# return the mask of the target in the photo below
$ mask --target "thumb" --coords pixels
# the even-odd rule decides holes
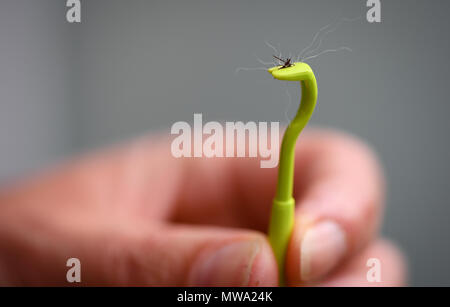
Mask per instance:
[[[128,256],[131,257],[131,261],[124,259],[128,263],[133,263],[132,270],[139,274],[130,273],[130,277],[135,276],[129,282],[134,283],[163,286],[276,286],[278,282],[277,265],[270,246],[264,235],[253,231],[228,229],[213,227],[189,226],[180,226],[164,225],[150,230],[146,236],[142,236],[134,246]],[[139,280],[141,276],[145,280]]]

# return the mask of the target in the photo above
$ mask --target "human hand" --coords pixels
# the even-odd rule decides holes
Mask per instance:
[[[276,286],[278,282],[277,266],[266,236],[271,206],[275,191],[277,169],[261,169],[257,159],[174,159],[170,153],[170,143],[154,139],[140,140],[128,146],[91,156],[38,177],[28,182],[5,189],[0,194],[0,285],[66,285],[66,260],[75,257],[81,260],[81,285],[179,285]],[[383,180],[376,160],[369,149],[354,139],[332,132],[316,131],[303,133],[297,146],[295,176],[296,222],[287,253],[285,272],[288,285],[355,286],[404,285],[405,272],[403,258],[394,246],[378,237],[383,198]],[[365,277],[369,269],[365,264],[370,257],[381,260],[381,283],[369,283]]]

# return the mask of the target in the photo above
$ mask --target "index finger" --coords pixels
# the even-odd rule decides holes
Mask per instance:
[[[272,202],[275,192],[278,172],[277,168],[267,169],[260,168],[259,159],[240,158],[242,159],[203,158],[201,159],[183,159],[182,164],[184,169],[179,191],[176,198],[173,220],[185,223],[197,223],[250,228],[266,232],[268,225]],[[370,186],[374,191],[369,198],[373,198],[373,204],[378,203],[377,199],[381,192],[378,167],[371,151],[359,142],[350,137],[340,134],[322,131],[308,131],[300,137],[296,151],[295,182],[294,195],[299,207],[315,207],[315,204],[308,205],[306,200],[311,199],[312,195],[321,187],[326,190],[325,185],[334,182],[340,182],[342,186],[362,192],[365,186]],[[339,212],[343,207],[333,207],[326,210]],[[358,166],[354,165],[357,161],[362,161]],[[354,214],[353,209],[347,213]],[[332,188],[331,193],[336,193]]]

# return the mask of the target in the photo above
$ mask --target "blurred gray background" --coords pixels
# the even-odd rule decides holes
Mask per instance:
[[[341,17],[364,17],[357,21],[344,23],[324,40],[323,49],[347,46],[354,50],[327,54],[309,61],[316,74],[319,86],[319,103],[311,123],[351,132],[369,142],[379,154],[386,170],[389,186],[383,234],[401,245],[409,259],[411,285],[450,285],[450,165],[448,161],[450,150],[448,138],[450,105],[448,101],[450,2],[445,0],[421,1],[382,1],[382,23],[370,24],[365,20],[366,0],[252,1],[114,1],[108,0],[82,1],[82,24],[67,24],[65,0],[2,0],[0,6],[0,183],[5,184],[78,154],[153,131],[169,134],[171,125],[179,120],[192,122],[194,112],[203,113],[204,121],[285,121],[285,110],[289,103],[284,84],[275,81],[264,71],[234,71],[238,67],[261,67],[255,56],[267,61],[274,52],[264,44],[265,40],[280,46],[283,54],[296,53],[309,44],[313,36],[319,29]],[[294,98],[288,113],[292,116],[298,103],[299,91],[295,84],[288,88]]]

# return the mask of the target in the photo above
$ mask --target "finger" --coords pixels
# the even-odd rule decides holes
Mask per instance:
[[[377,231],[380,220],[382,197],[382,179],[377,161],[371,151],[365,145],[353,138],[337,134],[316,133],[302,153],[303,157],[297,167],[304,173],[301,179],[296,181],[297,195],[297,213],[296,222],[287,255],[287,275],[290,282],[296,284],[302,282],[320,279],[348,256],[365,246],[371,239]]]
[[[50,210],[43,211],[39,217],[30,212],[1,223],[0,246],[0,285],[109,285],[198,286],[202,285],[219,286],[270,286],[277,285],[277,267],[268,242],[263,235],[251,231],[222,229],[223,228],[156,225],[148,226],[148,222],[111,215],[106,216],[98,215],[91,211],[87,214],[74,210],[63,216]],[[68,268],[65,263],[71,258],[78,258],[81,264],[80,277],[82,283],[69,283],[67,279]]]
[[[136,244],[132,243],[124,258],[132,260],[133,265],[126,271],[130,272],[127,284],[142,284],[164,286],[273,286],[278,285],[277,266],[271,248],[265,236],[259,233],[245,230],[233,230],[221,228],[209,227],[175,226],[160,226],[161,228],[151,229],[149,234],[139,237]]]
[[[181,165],[182,160],[173,158],[170,153],[170,147],[167,142],[156,137],[151,137],[137,140],[125,146],[119,146],[83,156],[69,163],[50,168],[42,173],[0,190],[0,202],[7,204],[20,204],[20,208],[31,208],[39,206],[51,207],[55,210],[76,207],[81,210],[89,210],[93,209],[113,211],[119,214],[135,215],[157,220],[167,218],[172,210],[173,199],[177,194],[183,169]]]
[[[374,243],[360,253],[356,255],[352,258],[335,272],[323,281],[318,283],[319,286],[337,286],[341,287],[370,286],[405,286],[406,282],[406,263],[403,255],[395,246],[388,242],[380,240]]]

